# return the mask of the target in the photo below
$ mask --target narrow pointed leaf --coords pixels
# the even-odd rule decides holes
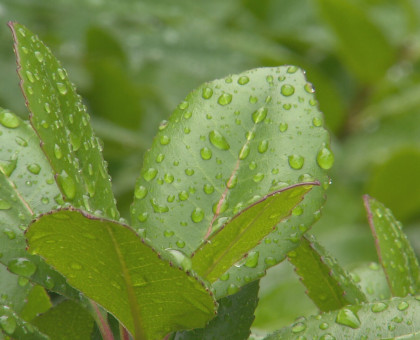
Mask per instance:
[[[420,292],[420,269],[418,261],[414,252],[407,238],[402,229],[401,223],[395,219],[391,211],[375,199],[365,195],[364,202],[371,231],[374,238],[379,260],[384,270],[392,295],[403,297],[409,294],[414,294]]]
[[[67,277],[70,284],[101,305],[122,322],[134,336],[136,340],[143,336],[147,339],[163,338],[166,334],[177,330],[203,327],[214,315],[215,303],[212,295],[200,280],[159,258],[158,254],[138,237],[135,232],[126,226],[110,220],[100,219],[79,211],[62,210],[41,217],[30,226],[26,234],[28,239],[29,251],[40,255],[57,270]]]
[[[241,340],[249,338],[251,326],[254,320],[254,312],[257,306],[258,302],[259,281],[255,281],[245,286],[236,294],[223,298],[219,302],[218,314],[205,328],[188,331],[178,332],[173,340],[192,340],[199,339],[203,340],[220,339]]]
[[[337,260],[327,253],[323,247],[317,243],[314,237],[309,238],[304,236],[299,246],[288,254],[288,260],[294,265],[296,273],[300,276],[300,279],[307,289],[308,295],[321,311],[329,311],[338,309],[347,305],[359,304],[367,301],[366,297],[348,273],[338,264]]]
[[[177,249],[189,255],[198,249],[208,237],[238,213],[268,194],[289,185],[316,180],[320,181],[323,185],[312,190],[291,219],[269,235],[256,249],[261,259],[254,268],[244,267],[231,267],[228,280],[215,282],[218,296],[226,295],[228,286],[232,283],[242,285],[257,278],[268,268],[283,260],[287,252],[293,249],[302,235],[319,216],[318,211],[324,201],[324,190],[328,185],[326,170],[333,165],[333,156],[329,147],[329,136],[323,125],[322,115],[317,108],[311,84],[307,83],[302,71],[293,66],[256,69],[203,84],[187,96],[174,112],[168,122],[163,122],[150,150],[145,156],[141,173],[136,185],[134,202],[131,210],[132,223],[139,231],[143,231],[157,249]]]
[[[32,256],[27,253],[24,231],[35,215],[50,211],[62,203],[60,192],[55,184],[52,169],[39,145],[39,139],[29,124],[9,111],[0,108],[0,168],[0,250],[1,254],[0,263],[8,266],[10,271],[18,275],[23,279],[27,278],[61,294],[78,299],[79,293],[66,284],[66,280],[37,256]]]
[[[396,298],[389,300],[345,307],[340,310],[322,314],[319,316],[312,316],[306,320],[305,318],[298,320],[293,324],[265,338],[265,340],[296,339],[341,339],[345,340],[356,339],[417,339],[420,334],[420,324],[418,321],[420,318],[420,297],[408,297],[404,298]]]
[[[76,92],[74,86],[69,80],[66,72],[61,65],[39,38],[22,25],[15,23],[10,23],[15,42],[15,49],[22,90],[25,96],[30,115],[31,123],[42,141],[42,148],[48,158],[57,178],[57,182],[66,200],[73,205],[98,214],[103,214],[114,219],[118,218],[114,197],[104,161],[101,152],[101,143],[95,136],[90,125],[88,115],[80,97]]]
[[[46,291],[42,286],[36,285],[30,291],[27,297],[24,305],[20,314],[20,317],[24,320],[28,322],[35,318],[39,314],[47,312],[52,306],[50,299]]]
[[[240,260],[264,238],[283,219],[291,214],[291,210],[302,200],[304,195],[310,190],[315,183],[309,183],[286,188],[265,197],[241,212],[209,238],[209,240],[193,254],[192,261],[193,269],[201,276],[211,282],[213,282],[220,278],[230,267]],[[247,260],[244,265],[252,268],[256,262],[258,262],[259,253],[248,254]],[[235,289],[232,285],[231,290]]]
[[[49,337],[43,334],[31,324],[26,322],[17,315],[10,306],[0,304],[0,333],[13,339],[24,340],[49,340]]]
[[[40,331],[49,336],[49,340],[72,340],[76,339],[81,340],[90,340],[94,324],[94,320],[88,312],[78,304],[70,300],[62,302],[42,315],[33,320],[32,324],[36,326]]]

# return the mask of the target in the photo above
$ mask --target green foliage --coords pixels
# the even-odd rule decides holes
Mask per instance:
[[[90,116],[65,71],[43,42],[22,25],[12,23],[21,85],[29,111],[29,125],[11,68],[10,40],[0,29],[0,106],[12,108],[23,120],[9,111],[0,108],[0,339],[136,339],[247,339],[256,313],[251,338],[285,327],[266,338],[417,338],[419,280],[418,251],[419,193],[417,179],[420,116],[418,94],[420,7],[414,0],[394,1],[269,0],[257,3],[240,0],[201,3],[161,1],[119,2],[48,0],[36,4],[27,0],[4,0],[0,7],[0,20],[13,17],[32,26],[63,61],[87,102]],[[335,151],[335,164],[330,173],[333,181],[322,219],[318,220],[330,182],[326,174],[334,160],[331,149]],[[369,233],[360,198],[366,192],[380,201],[364,196],[374,243]],[[317,220],[312,231],[326,248],[318,244],[308,231]],[[320,111],[309,81],[316,85]],[[386,206],[405,223],[404,230]],[[198,84],[231,73],[238,73],[210,82]],[[111,188],[106,159],[114,182]],[[304,285],[299,286],[292,265]],[[193,86],[195,90],[177,105]],[[276,267],[287,255],[289,261]],[[171,117],[166,114],[177,107]]]

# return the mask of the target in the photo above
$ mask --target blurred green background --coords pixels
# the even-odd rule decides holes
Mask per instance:
[[[0,106],[11,109],[23,117],[27,116],[15,69],[11,35],[6,25],[8,20],[18,21],[40,35],[62,62],[89,108],[96,133],[104,142],[104,156],[108,163],[121,214],[127,218],[135,181],[141,166],[143,153],[150,145],[158,125],[189,92],[203,82],[256,67],[295,64],[306,70],[308,79],[313,82],[326,124],[332,135],[332,145],[337,161],[331,172],[332,181],[322,219],[311,229],[320,242],[348,269],[369,261],[377,261],[373,240],[368,227],[361,198],[362,194],[368,193],[387,205],[403,223],[415,250],[420,253],[420,1],[416,0],[195,0],[84,0],[0,0]],[[316,313],[316,308],[304,293],[304,289],[286,262],[270,270],[261,283],[260,301],[254,325],[256,329],[273,330],[292,322],[297,316]]]

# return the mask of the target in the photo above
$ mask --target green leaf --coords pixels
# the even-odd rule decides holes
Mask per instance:
[[[41,286],[38,285],[33,287],[26,298],[26,302],[20,314],[21,318],[26,321],[30,321],[36,317],[39,314],[47,312],[52,306],[50,299],[45,289]]]
[[[317,0],[322,15],[335,34],[338,39],[341,57],[350,69],[361,81],[368,82],[373,82],[381,78],[393,63],[395,59],[395,53],[393,48],[386,38],[382,31],[372,22],[363,10],[347,0]]]
[[[333,157],[330,151],[328,133],[322,126],[322,117],[316,106],[311,85],[306,82],[302,71],[293,66],[285,67],[256,69],[203,84],[189,95],[178,107],[167,122],[163,122],[150,150],[145,156],[141,175],[136,184],[135,197],[131,212],[132,222],[139,232],[143,231],[155,248],[162,250],[169,248],[179,250],[189,256],[200,247],[204,240],[239,212],[268,194],[286,186],[315,179],[323,183],[323,187],[315,188],[308,194],[289,221],[283,223],[255,248],[261,259],[253,269],[245,266],[229,269],[229,280],[215,282],[218,297],[226,295],[228,287],[232,284],[241,286],[260,277],[265,270],[284,259],[286,253],[294,248],[302,235],[319,216],[318,210],[324,202],[323,193],[329,182],[324,170],[332,167]]]
[[[247,255],[244,265],[251,268],[256,266],[260,254],[256,252],[247,253],[257,245],[266,235],[270,233],[277,224],[286,217],[291,214],[291,210],[302,200],[304,195],[310,190],[315,183],[305,183],[283,189],[268,195],[254,204],[242,211],[223,226],[214,234],[193,254],[192,261],[192,267],[200,276],[211,282],[216,281],[232,266]],[[229,286],[230,293],[238,290],[237,286]]]
[[[37,256],[31,256],[25,251],[26,245],[23,233],[27,226],[31,222],[35,215],[49,211],[57,207],[62,202],[60,193],[54,181],[52,170],[39,145],[39,139],[28,123],[23,121],[11,112],[0,108],[0,169],[0,250],[1,254],[0,263],[8,266],[10,271],[18,275],[22,284],[29,279],[61,294],[78,299],[79,293],[68,286],[64,278],[52,269]]]
[[[158,254],[138,237],[133,230],[119,223],[95,217],[81,211],[61,210],[41,217],[31,225],[26,233],[30,252],[39,254],[56,269],[68,278],[68,282],[105,308],[124,324],[137,340],[144,336],[148,339],[163,338],[167,333],[182,329],[202,328],[214,315],[215,303],[212,295],[200,280],[186,273],[182,270],[159,258]]]
[[[240,340],[247,339],[250,333],[250,328],[254,318],[254,312],[258,302],[259,281],[255,281],[245,286],[237,293],[219,300],[218,316],[210,321],[206,328],[182,332],[178,332],[173,340],[186,340],[203,339],[201,340],[221,339]]]
[[[45,335],[40,332],[36,328],[19,317],[9,306],[0,303],[0,332],[5,335],[13,338],[11,339],[26,340],[49,340],[49,338]]]
[[[30,114],[31,123],[42,141],[41,146],[48,158],[55,173],[58,184],[66,200],[75,206],[116,219],[118,215],[106,166],[101,153],[102,149],[101,142],[94,135],[89,122],[89,117],[79,95],[75,91],[74,86],[69,80],[66,72],[48,48],[41,42],[39,38],[22,25],[15,23],[10,23],[14,38],[18,65],[18,70],[21,80],[21,87],[26,98]]]
[[[305,318],[298,320],[293,324],[265,338],[265,340],[288,339],[301,339],[306,337],[310,338],[325,339],[392,339],[400,337],[418,336],[420,333],[420,325],[418,321],[420,317],[420,297],[407,297],[353,306],[344,307],[343,309],[311,317],[306,320]]]
[[[308,238],[304,236],[299,246],[294,250],[288,254],[288,259],[295,267],[295,271],[300,277],[301,282],[306,286],[308,295],[318,307],[322,311],[328,311],[335,310],[350,304],[358,304],[367,301],[365,296],[349,274],[339,265],[336,259],[329,255],[321,245],[317,243],[314,237]]]
[[[414,294],[420,291],[420,268],[415,254],[407,238],[402,229],[401,223],[396,220],[391,211],[375,199],[366,195],[363,197],[369,224],[374,238],[379,260],[384,270],[392,295],[403,297],[409,294]]]
[[[44,314],[39,316],[32,322],[40,331],[49,336],[50,340],[72,340],[76,339],[81,340],[90,340],[94,324],[94,321],[90,314],[82,307],[78,304],[70,300],[66,300],[57,305]]]

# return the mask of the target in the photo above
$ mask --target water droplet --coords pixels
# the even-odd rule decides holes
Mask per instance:
[[[258,152],[260,153],[264,153],[268,150],[268,146],[269,144],[267,140],[263,140],[259,143],[258,148]]]
[[[249,164],[249,169],[252,170],[256,169],[257,165],[258,164],[254,161],[251,161]]]
[[[388,305],[382,302],[377,302],[372,305],[371,310],[372,312],[377,313],[381,312],[387,309],[388,307]]]
[[[29,171],[34,174],[39,174],[41,170],[41,168],[39,164],[35,163],[31,164],[27,166],[28,171]]]
[[[15,332],[17,325],[15,318],[12,316],[11,316],[4,315],[0,316],[0,325],[3,330],[8,334],[11,335]]]
[[[158,170],[154,168],[150,168],[143,174],[143,178],[148,182],[154,179],[156,176],[158,172]]]
[[[318,117],[314,117],[312,122],[315,127],[319,127],[322,126],[322,119]]]
[[[174,176],[172,174],[168,173],[167,172],[164,176],[165,183],[166,182],[170,184],[174,181]]]
[[[36,82],[35,81],[35,79],[32,73],[33,72],[31,72],[28,70],[25,72],[28,80],[32,83]]]
[[[175,195],[168,195],[167,197],[167,201],[168,203],[172,203],[175,199]]]
[[[409,304],[405,301],[403,301],[399,303],[397,307],[399,311],[403,311],[407,309],[409,306]]]
[[[275,258],[268,256],[270,257],[266,257],[264,260],[265,264],[267,264],[269,266],[273,266],[277,263],[276,262]],[[265,243],[269,243],[271,242],[267,242]]]
[[[302,156],[294,154],[295,155],[291,155],[288,157],[288,161],[291,168],[298,170],[302,168],[304,163],[304,159]]]
[[[236,285],[232,283],[232,284],[229,285],[227,291],[229,295],[231,295],[237,293],[239,291],[239,287]]]
[[[212,144],[217,148],[221,150],[227,150],[231,147],[230,146],[223,135],[221,134],[216,130],[212,130],[209,134],[209,139]]]
[[[265,177],[264,173],[258,172],[257,174],[253,176],[253,181],[257,183],[261,181],[262,179],[263,181],[264,175]]]
[[[281,87],[281,93],[285,96],[290,96],[294,94],[295,90],[295,89],[292,85],[286,84]]]
[[[195,172],[192,168],[188,168],[186,169],[185,170],[185,174],[188,176],[192,176]]]
[[[64,70],[62,68],[58,68],[57,71],[58,74],[61,80],[65,80],[66,79],[66,75]]]
[[[160,144],[162,145],[166,145],[170,143],[170,137],[166,135],[162,135],[160,138]]]
[[[34,52],[34,53],[37,60],[41,63],[43,62],[44,58],[43,54],[41,52],[37,51]]]
[[[232,95],[228,93],[223,93],[218,99],[218,104],[222,105],[223,106],[230,104],[232,100]]]
[[[252,115],[253,122],[257,124],[265,120],[266,117],[268,112],[268,109],[264,107],[257,109]]]
[[[184,271],[188,271],[191,270],[192,266],[192,264],[191,259],[180,251],[179,250],[171,249],[167,249],[167,252],[170,253],[175,264],[181,267]]]
[[[221,275],[219,279],[222,281],[226,281],[228,280],[230,275],[228,274],[230,273],[225,273]]]
[[[315,91],[312,84],[310,83],[306,83],[304,87],[305,91],[308,93],[314,93]]]
[[[250,252],[246,258],[245,266],[250,268],[254,268],[257,267],[259,258],[259,253],[258,251],[256,252]]]
[[[238,82],[239,85],[244,85],[248,83],[249,81],[249,77],[245,76],[240,76],[242,77],[239,77],[237,82]]]
[[[209,148],[205,147],[201,149],[200,152],[201,157],[203,160],[207,160],[211,159],[212,155],[212,151]]]
[[[339,324],[350,327],[354,329],[356,329],[360,327],[361,323],[356,313],[352,311],[353,310],[346,308],[342,308],[338,313],[336,318],[336,322]]]
[[[170,230],[165,230],[164,233],[164,237],[168,238],[173,236],[174,235],[174,231]]]
[[[169,211],[169,210],[168,206],[161,204],[159,204],[155,198],[153,199],[151,199],[150,202],[151,203],[155,213],[165,213]]]
[[[203,188],[204,192],[207,194],[212,194],[214,191],[214,186],[213,186],[210,184],[205,184]]]
[[[191,215],[191,218],[193,222],[198,223],[202,221],[204,217],[204,211],[200,208],[198,207],[194,209]]]
[[[13,158],[9,160],[0,160],[0,168],[3,173],[9,178],[15,169],[17,164],[17,159],[15,158]]]
[[[58,174],[57,181],[58,183],[61,187],[64,194],[68,200],[72,200],[75,198],[76,194],[76,186],[74,181],[73,178],[69,176],[65,170],[63,170],[59,176]]]
[[[169,122],[166,120],[162,120],[159,125],[158,129],[159,131],[163,131],[167,127]]]
[[[7,236],[9,240],[12,240],[16,238],[16,234],[15,232],[11,230],[6,228],[4,231],[3,231],[6,236]]]
[[[248,156],[250,152],[250,148],[248,144],[248,143],[244,145],[241,149],[239,155],[239,159],[242,160],[246,159]]]
[[[37,268],[35,264],[28,259],[26,258],[18,258],[12,260],[8,263],[8,267],[9,271],[15,274],[24,276],[28,276],[28,277],[34,274]]]
[[[142,223],[146,221],[148,217],[148,213],[146,212],[142,212],[144,213],[140,213],[137,217],[138,221]]]
[[[179,104],[179,108],[182,110],[184,110],[188,108],[189,104],[187,101],[184,101]]]
[[[334,156],[331,150],[328,148],[324,146],[319,151],[317,155],[317,162],[320,167],[325,170],[327,170],[331,168],[333,166],[334,162]]]
[[[57,144],[55,144],[54,147],[54,154],[57,159],[61,159],[63,156],[62,150],[61,149],[59,145]]]
[[[295,323],[292,328],[292,332],[295,333],[299,333],[305,330],[307,326],[306,325],[306,324],[302,322],[297,322],[299,323]]]
[[[66,95],[68,91],[66,85],[64,83],[58,82],[56,83],[57,87],[57,88],[60,93],[60,94],[65,95]]]
[[[205,99],[209,99],[211,98],[213,94],[213,90],[211,88],[207,87],[205,87],[204,89],[203,87],[202,93],[202,97]]]
[[[325,322],[322,322],[319,326],[319,327],[321,330],[325,330],[329,328],[329,324]]]
[[[135,195],[136,199],[142,199],[146,196],[148,191],[147,188],[141,185],[135,188]]]
[[[7,210],[11,208],[11,204],[7,201],[2,199],[0,199],[0,210]]]
[[[181,191],[178,195],[179,199],[182,201],[184,201],[188,199],[189,197],[189,193],[186,191],[185,190]]]
[[[297,66],[291,65],[293,66],[289,66],[287,70],[287,73],[292,74],[296,72],[297,72],[298,68]]]
[[[185,246],[185,242],[181,240],[178,240],[176,243],[176,245],[180,248],[184,248]]]
[[[14,114],[8,111],[1,109],[0,110],[0,123],[4,126],[8,128],[16,128],[20,125],[20,121],[18,117]]]
[[[233,176],[228,180],[226,186],[227,184],[227,188],[231,189],[235,187],[237,185],[238,179],[236,175]]]
[[[46,288],[52,290],[50,289],[54,288],[55,284],[54,279],[49,276],[48,275],[44,281],[44,285]]]

